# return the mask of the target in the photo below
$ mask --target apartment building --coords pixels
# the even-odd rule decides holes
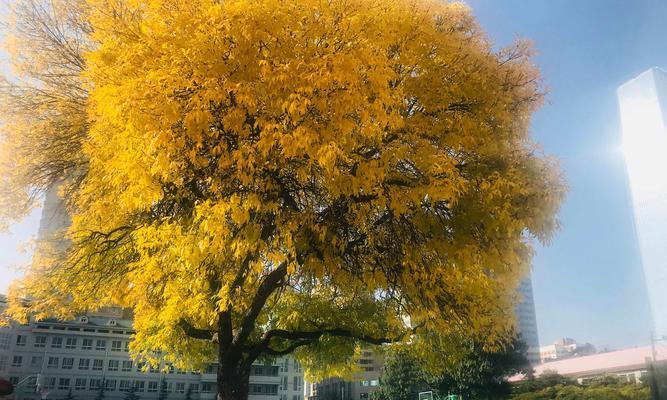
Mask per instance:
[[[148,367],[131,359],[128,348],[133,332],[131,319],[121,309],[110,309],[81,316],[73,321],[61,321],[53,319],[33,321],[25,325],[14,323],[7,327],[0,327],[0,377],[5,377],[18,386],[16,399],[62,399],[71,391],[75,399],[95,399],[102,390],[106,400],[122,399],[132,387],[142,399],[180,400],[188,398],[192,400],[213,400],[216,395],[216,364],[211,364],[202,372],[183,371],[166,364],[155,367]],[[303,400],[303,372],[297,361],[290,357],[282,357],[267,365],[257,363],[253,367],[250,379],[250,399],[255,400]],[[0,296],[0,315],[6,306],[6,299]]]

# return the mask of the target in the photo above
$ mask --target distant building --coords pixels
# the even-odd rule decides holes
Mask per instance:
[[[540,362],[545,362],[567,358],[595,354],[597,349],[590,343],[581,344],[570,338],[562,338],[550,345],[546,346],[541,346],[539,349]]]
[[[15,384],[21,382],[25,383],[15,399],[40,399],[46,393],[48,399],[63,399],[70,389],[77,399],[93,399],[102,387],[105,391],[105,399],[114,400],[122,399],[133,386],[143,400],[157,399],[162,391],[161,398],[167,400],[183,400],[189,391],[191,400],[213,400],[216,396],[217,364],[210,364],[204,371],[196,372],[178,370],[163,362],[159,368],[149,368],[147,372],[142,371],[144,365],[131,358],[128,352],[129,343],[133,334],[132,323],[127,314],[118,309],[109,309],[80,316],[75,321],[62,321],[51,319],[31,322],[25,325],[13,323],[8,327],[0,327],[0,377],[5,377]],[[267,365],[258,363],[253,365],[250,378],[250,400],[303,400],[303,371],[297,361],[290,357],[282,357]],[[0,295],[0,316],[6,306],[6,299]],[[42,393],[35,393],[39,385]]]
[[[607,375],[616,376],[625,382],[646,382],[647,372],[647,363],[655,357],[656,361],[661,362],[667,361],[667,346],[656,346],[654,350],[651,346],[646,346],[601,353],[587,356],[577,357],[543,363],[534,367],[534,373],[536,377],[548,372],[555,372],[564,376],[576,379],[581,383],[596,377]],[[509,381],[519,381],[527,377],[521,375],[511,377]]]
[[[540,359],[539,354],[539,342],[535,309],[531,277],[529,276],[522,281],[519,287],[519,292],[522,298],[521,302],[516,307],[516,314],[518,325],[518,329],[522,339],[528,347],[528,357],[532,364],[538,363]]]
[[[305,392],[305,398],[308,400],[368,400],[372,392],[377,390],[384,363],[384,358],[381,353],[368,349],[364,349],[358,362],[360,372],[354,376],[352,380],[344,380],[340,378],[329,378],[316,383],[312,382],[307,382]]]
[[[635,225],[652,314],[653,333],[659,337],[667,335],[667,291],[664,286],[667,281],[667,246],[664,241],[667,236],[667,161],[665,154],[667,147],[667,72],[657,68],[651,68],[618,88],[618,96],[623,134],[623,143],[633,204]]]

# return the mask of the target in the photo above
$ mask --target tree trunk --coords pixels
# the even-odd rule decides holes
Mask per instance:
[[[248,367],[242,366],[243,362],[240,362],[241,365],[226,366],[221,364],[218,369],[217,382],[218,389],[217,400],[247,400],[249,392],[249,382],[250,368]]]

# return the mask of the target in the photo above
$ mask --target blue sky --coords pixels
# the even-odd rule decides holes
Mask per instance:
[[[652,66],[667,67],[667,2],[656,0],[469,0],[470,4],[483,27],[499,46],[511,43],[515,37],[533,39],[538,53],[536,59],[550,92],[547,103],[534,118],[533,134],[546,150],[560,159],[571,189],[561,212],[562,229],[549,247],[538,249],[534,262],[534,287],[540,342],[546,345],[562,335],[591,342],[600,348],[607,346],[613,348],[645,344],[649,342],[649,312],[632,219],[632,212],[624,160],[620,147],[621,137],[616,96],[617,86]],[[8,266],[25,261],[28,257],[17,252],[17,245],[36,233],[39,215],[35,212],[29,219],[12,228],[12,235],[0,235],[0,292],[4,292],[10,279],[15,273]]]
[[[508,44],[517,36],[533,40],[538,52],[536,59],[550,92],[547,103],[534,119],[533,134],[546,151],[560,158],[570,186],[570,191],[560,216],[563,226],[550,247],[539,249],[533,263],[535,296],[540,342],[546,345],[562,335],[592,342],[597,346],[622,347],[649,343],[650,317],[632,217],[632,210],[623,155],[620,147],[621,135],[616,94],[616,87],[652,66],[667,68],[667,2],[655,0],[533,0],[470,0],[470,4],[483,27],[498,45]]]

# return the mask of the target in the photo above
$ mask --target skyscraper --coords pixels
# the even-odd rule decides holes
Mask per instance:
[[[658,68],[652,68],[619,87],[618,94],[623,135],[623,143],[634,211],[634,218],[637,236],[652,314],[653,331],[657,336],[667,335],[667,247],[667,72]]]
[[[535,310],[531,277],[529,276],[522,281],[519,287],[519,292],[521,296],[521,301],[516,308],[516,316],[518,324],[518,329],[522,339],[528,347],[528,357],[532,364],[539,363],[539,343]]]

